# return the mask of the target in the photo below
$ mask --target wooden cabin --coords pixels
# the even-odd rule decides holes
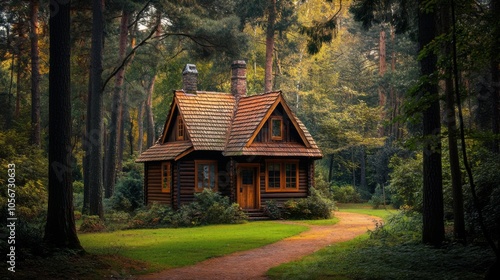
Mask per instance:
[[[260,209],[268,200],[276,200],[280,203],[292,198],[300,198],[308,196],[308,189],[314,186],[314,161],[322,157],[322,153],[304,125],[291,110],[280,91],[276,91],[250,96],[246,95],[246,62],[239,60],[232,63],[231,93],[197,91],[197,71],[195,65],[187,64],[183,72],[183,90],[174,91],[174,97],[161,137],[156,144],[141,154],[137,160],[145,165],[145,203],[159,202],[171,205],[174,209],[194,200],[194,194],[209,188],[229,197],[244,209]]]

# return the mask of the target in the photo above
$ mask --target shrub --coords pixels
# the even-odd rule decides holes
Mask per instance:
[[[422,199],[423,174],[422,165],[422,155],[418,155],[414,158],[408,158],[404,159],[397,156],[391,158],[389,167],[394,170],[390,173],[390,184],[387,188],[388,193],[390,193],[392,198],[398,205],[394,205],[396,209],[399,206],[412,209],[419,212],[421,211]]]
[[[374,193],[369,201],[369,204],[371,204],[374,210],[375,209],[379,209],[381,205],[384,205],[384,207],[387,203],[387,199],[386,195],[380,186],[381,185],[377,185],[377,186]]]
[[[361,199],[361,195],[359,193],[354,187],[350,185],[345,185],[347,186],[332,186],[331,188],[332,198],[336,201],[342,203],[358,203],[362,201]]]
[[[140,174],[136,170],[131,170],[127,175],[119,180],[116,186],[113,196],[110,201],[110,205],[113,210],[124,211],[131,212],[140,207],[143,206],[143,181]]]
[[[247,217],[237,203],[230,203],[229,198],[221,195],[206,188],[203,192],[195,194],[195,202],[182,206],[172,218],[172,224],[175,226],[191,226],[213,224],[223,224],[240,223],[246,220]]]
[[[281,209],[278,204],[275,200],[271,200],[267,201],[265,206],[264,209],[264,214],[270,218],[271,219],[276,220],[281,219],[283,218],[283,214]]]
[[[80,211],[76,210],[74,212],[74,219],[76,220],[80,220],[82,217],[82,213]]]
[[[386,224],[377,224],[376,230],[370,231],[370,238],[392,243],[411,242],[419,243],[421,239],[422,219],[422,215],[415,211],[407,209],[403,209],[395,214],[389,217]]]
[[[298,219],[328,219],[332,217],[332,213],[335,208],[334,202],[326,197],[319,191],[311,187],[310,191],[310,195],[306,198],[299,199],[295,200],[289,200],[283,204],[283,208],[284,207],[283,211],[285,218]]]
[[[170,218],[173,214],[173,211],[170,206],[158,203],[154,203],[138,210],[135,216],[130,220],[128,224],[128,228],[153,228],[162,226],[166,226],[170,224]]]
[[[104,222],[98,217],[100,216],[84,216],[86,215],[82,216],[83,220],[79,230],[82,232],[99,232],[104,230],[105,228]]]

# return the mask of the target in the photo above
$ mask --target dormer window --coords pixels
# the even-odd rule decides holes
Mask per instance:
[[[283,118],[278,116],[277,116],[270,118],[270,130],[271,140],[283,140],[283,133],[284,135],[283,128]]]
[[[184,140],[185,138],[185,128],[183,120],[181,116],[180,115],[177,119],[177,135],[176,139],[179,141],[180,140]]]

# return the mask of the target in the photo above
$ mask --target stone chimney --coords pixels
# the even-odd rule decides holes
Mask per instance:
[[[186,64],[185,68],[184,68],[182,73],[183,75],[183,90],[186,92],[195,92],[197,89],[197,80],[198,72],[195,64]]]
[[[246,96],[247,87],[246,76],[246,62],[243,60],[237,60],[232,63],[231,67],[232,71],[231,84],[231,92],[236,98],[236,100],[238,100],[242,97]]]

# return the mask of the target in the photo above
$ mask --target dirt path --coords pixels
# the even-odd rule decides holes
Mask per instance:
[[[238,252],[221,257],[209,259],[191,266],[184,267],[167,270],[158,273],[146,275],[139,279],[197,279],[201,280],[208,279],[235,279],[239,280],[248,279],[266,279],[265,273],[271,268],[278,265],[295,260],[310,254],[330,244],[349,240],[364,233],[369,229],[374,229],[376,221],[380,218],[360,214],[341,212],[334,213],[340,220],[337,224],[328,226],[310,226],[311,229],[300,234],[262,247],[246,251]]]

